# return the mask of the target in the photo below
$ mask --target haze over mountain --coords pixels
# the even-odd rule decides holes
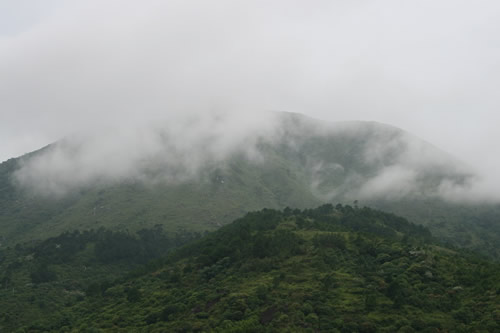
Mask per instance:
[[[267,113],[252,124],[250,120],[243,124],[229,114],[214,117],[186,119],[182,122],[159,124],[155,126],[122,128],[117,134],[111,131],[68,137],[41,150],[2,164],[2,224],[4,239],[10,242],[47,237],[67,230],[95,228],[100,226],[136,230],[145,226],[163,225],[168,229],[209,230],[229,222],[247,211],[264,208],[309,207],[326,202],[338,202],[367,204],[395,212],[428,226],[437,235],[457,245],[475,248],[495,256],[499,237],[497,218],[498,205],[480,203],[477,194],[469,192],[475,185],[476,177],[469,167],[431,145],[397,128],[372,122],[350,122],[328,123],[289,113]]]
[[[127,128],[138,122],[156,123],[161,118],[173,124],[180,113],[203,118],[207,110],[230,113],[244,123],[258,110],[283,110],[301,113],[328,121],[373,120],[401,127],[451,153],[480,171],[483,180],[476,191],[498,197],[500,160],[489,147],[500,141],[497,130],[499,101],[496,89],[500,84],[498,65],[500,8],[497,1],[420,1],[416,3],[358,1],[346,3],[326,1],[255,1],[249,2],[219,1],[215,4],[202,1],[74,1],[48,0],[42,5],[30,0],[0,3],[0,160],[20,155],[80,131]],[[122,131],[121,138],[130,141]]]
[[[22,0],[1,5],[0,16],[0,157],[1,161],[58,141],[20,164],[11,160],[7,168],[17,187],[30,196],[63,197],[99,186],[108,187],[125,181],[149,188],[165,183],[177,186],[190,183],[211,184],[214,173],[236,158],[246,166],[247,184],[267,178],[250,172],[256,167],[280,162],[268,170],[297,172],[295,180],[284,179],[266,193],[274,194],[258,200],[249,207],[233,204],[233,218],[247,210],[295,203],[302,206],[319,201],[393,199],[419,195],[444,202],[493,203],[500,201],[500,160],[490,147],[500,140],[496,126],[499,101],[495,87],[500,85],[498,66],[499,7],[496,1],[486,0],[479,5],[458,1],[420,1],[414,4],[391,1],[387,3],[318,1],[313,4],[301,1],[247,2],[220,1],[216,4],[199,1],[94,1],[70,2],[51,0],[40,6],[24,6]],[[334,123],[338,134],[348,126],[361,137],[346,135],[344,145],[333,134],[323,135],[324,146],[307,135],[325,132],[317,125],[292,126],[261,110],[284,110],[298,112]],[[339,125],[343,120],[374,120],[404,128],[453,155],[465,164],[398,130],[365,123]],[[275,195],[282,184],[295,184],[296,201],[278,200]],[[80,212],[94,211],[95,197]],[[77,220],[61,219],[61,230]]]
[[[500,320],[500,156],[495,150],[500,140],[500,97],[500,2],[493,0],[347,1],[261,0],[249,1],[161,0],[15,0],[0,3],[0,331],[60,332],[199,331],[230,332],[320,331],[347,332],[469,332],[498,331]]]
[[[14,176],[17,185],[40,195],[55,196],[97,184],[136,181],[146,184],[165,183],[178,183],[199,179],[204,172],[224,165],[234,156],[239,155],[257,166],[266,164],[264,147],[270,147],[289,159],[291,165],[299,162],[308,179],[311,189],[317,196],[328,200],[345,196],[352,199],[389,198],[422,195],[441,197],[448,200],[468,199],[481,200],[476,193],[468,193],[476,180],[473,170],[444,152],[401,130],[390,126],[371,122],[348,122],[326,123],[289,113],[266,113],[242,119],[228,114],[215,114],[201,118],[195,117],[178,118],[173,122],[107,129],[71,136],[52,145],[23,161]]]

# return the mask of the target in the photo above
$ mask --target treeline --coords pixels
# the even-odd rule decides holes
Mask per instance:
[[[405,219],[391,214],[368,208],[354,208],[350,206],[326,204],[314,209],[308,209],[302,210],[286,208],[282,211],[267,209],[257,212],[251,212],[229,225],[222,227],[215,233],[209,235],[200,242],[186,247],[176,252],[177,257],[192,255],[204,248],[203,253],[198,260],[205,265],[211,264],[225,257],[237,260],[247,257],[262,257],[279,255],[285,257],[300,253],[301,238],[291,231],[304,230],[319,230],[327,232],[345,232],[374,235],[395,240],[402,240],[416,244],[433,241],[429,230],[423,226],[412,224]],[[266,232],[277,228],[281,223],[283,227],[267,235]]]
[[[34,246],[17,247],[18,251],[21,250],[26,253],[32,253],[37,261],[41,263],[52,264],[68,263],[75,259],[78,253],[84,250],[92,243],[93,249],[94,259],[102,263],[115,263],[120,261],[124,261],[128,263],[141,264],[145,263],[150,260],[166,255],[169,250],[201,237],[199,233],[194,232],[182,231],[174,233],[167,233],[163,231],[162,227],[159,225],[152,229],[143,229],[135,233],[119,231],[114,231],[103,228],[93,230],[66,232],[56,237],[50,238]]]
[[[201,234],[195,232],[181,231],[174,233],[165,233],[160,225],[152,229],[143,229],[135,233],[119,231],[113,231],[103,228],[93,230],[66,232],[56,237],[52,237],[37,244],[18,244],[10,252],[7,248],[0,252],[0,263],[3,267],[0,277],[0,288],[14,285],[12,276],[28,271],[31,282],[35,284],[54,281],[59,278],[55,268],[62,266],[67,267],[71,271],[70,267],[81,266],[90,266],[121,265],[127,272],[160,257],[165,256],[170,250],[200,238]]]

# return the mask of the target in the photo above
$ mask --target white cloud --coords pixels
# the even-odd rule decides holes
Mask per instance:
[[[454,154],[476,168],[492,189],[500,183],[488,174],[500,166],[500,159],[491,153],[491,146],[500,141],[496,126],[500,101],[496,89],[500,84],[500,5],[494,0],[465,1],[459,0],[405,2],[397,1],[216,1],[103,1],[91,0],[66,2],[51,1],[50,10],[28,19],[20,4],[8,14],[22,13],[18,22],[11,23],[0,36],[0,160],[32,150],[75,132],[90,135],[111,128],[117,137],[107,136],[103,147],[112,146],[115,139],[142,143],[141,136],[130,137],[122,131],[136,124],[165,122],[173,124],[183,115],[196,118],[213,111],[230,113],[243,124],[252,119],[254,111],[279,110],[299,112],[331,121],[355,119],[374,120],[399,126]],[[490,159],[485,168],[484,155]]]
[[[237,154],[253,161],[260,161],[260,154],[257,149],[257,145],[262,138],[272,138],[275,127],[275,114],[269,113],[247,119],[243,123],[241,117],[235,118],[231,113],[206,113],[198,117],[179,116],[173,121],[152,124],[145,122],[120,128],[102,128],[91,133],[86,132],[66,138],[32,157],[23,161],[15,174],[15,182],[23,188],[40,195],[59,196],[71,191],[99,184],[107,184],[124,181],[138,181],[146,184],[163,183],[175,183],[202,178],[202,174],[224,164],[227,159]]]

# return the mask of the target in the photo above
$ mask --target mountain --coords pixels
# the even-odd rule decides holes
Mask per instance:
[[[36,152],[0,164],[0,228],[1,242],[5,245],[44,239],[73,229],[86,230],[104,227],[114,230],[135,231],[160,225],[170,232],[185,230],[192,231],[214,230],[249,211],[267,208],[297,207],[302,209],[327,202],[340,202],[359,205],[368,205],[397,213],[429,228],[436,236],[453,245],[470,248],[496,258],[500,258],[500,205],[457,202],[449,199],[447,189],[455,187],[466,188],[475,178],[465,165],[431,145],[397,128],[373,122],[350,122],[326,123],[295,114],[280,113],[275,115],[271,133],[254,135],[250,144],[232,150],[222,158],[210,158],[215,153],[206,147],[195,151],[175,151],[174,157],[186,163],[172,166],[157,156],[141,159],[135,177],[112,178],[113,169],[84,183],[71,182],[87,174],[85,168],[76,169],[81,163],[80,155],[89,153],[89,146],[69,140],[63,140]],[[201,166],[189,177],[171,177],[189,168],[189,163],[199,160]],[[174,136],[161,133],[165,154],[169,153]],[[104,155],[98,162],[104,165],[111,156]],[[59,193],[61,183],[70,185]],[[56,169],[61,166],[69,165],[68,170]],[[119,163],[112,166],[119,174]]]
[[[268,209],[250,213],[208,235],[169,252],[168,256],[152,262],[129,273],[118,271],[138,261],[145,249],[167,251],[156,247],[174,239],[158,230],[142,231],[139,237],[105,231],[65,234],[33,246],[22,246],[3,252],[2,272],[10,272],[9,287],[0,289],[0,325],[7,330],[24,330],[32,332],[123,332],[136,331],[159,332],[271,332],[282,331],[305,332],[315,331],[334,332],[492,332],[500,330],[500,266],[464,252],[439,245],[426,228],[410,223],[403,218],[373,209],[327,204],[314,209],[303,210],[287,208],[282,211]],[[109,276],[105,276],[105,267],[110,271]]]

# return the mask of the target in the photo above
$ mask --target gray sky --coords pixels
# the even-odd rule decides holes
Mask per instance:
[[[296,112],[327,120],[373,120],[401,127],[451,153],[488,174],[500,169],[500,154],[496,153],[500,138],[499,124],[500,96],[500,4],[497,0],[341,1],[239,1],[231,0],[209,1],[124,1],[0,0],[0,160],[4,160],[36,149],[71,133],[94,128],[119,127],[139,121],[173,120],[180,114],[188,113],[196,116],[208,111],[221,110],[246,119],[255,111],[276,110]],[[499,177],[493,176],[492,181],[500,185]]]

